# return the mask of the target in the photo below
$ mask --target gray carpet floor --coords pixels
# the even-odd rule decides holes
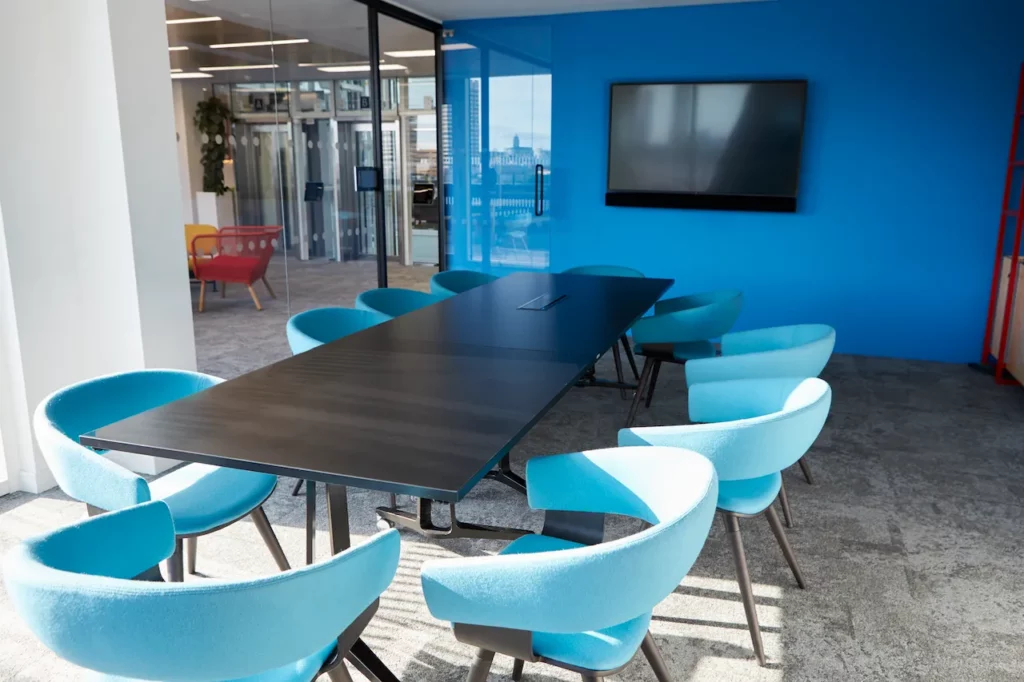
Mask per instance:
[[[764,518],[744,520],[742,527],[769,663],[761,669],[753,657],[723,526],[717,521],[698,561],[678,589],[656,608],[652,630],[677,681],[958,680],[1019,680],[1024,678],[1024,592],[1020,588],[1024,511],[1024,390],[996,387],[990,379],[961,366],[836,355],[823,375],[835,389],[829,422],[809,456],[817,484],[808,486],[796,468],[785,475],[797,526],[788,532],[809,586],[798,590]],[[434,620],[424,606],[418,570],[425,560],[494,552],[502,543],[475,541],[431,541],[403,532],[400,570],[367,632],[367,641],[403,681],[463,680],[474,652],[454,640],[447,624]],[[271,302],[262,314],[229,292],[228,303],[196,317],[201,370],[229,376],[287,355],[282,315]],[[612,446],[628,406],[615,390],[573,389],[530,433],[511,455],[517,471],[534,455]],[[275,565],[252,524],[246,520],[200,540],[197,581],[274,573]],[[29,634],[0,593],[0,680],[78,680],[81,673],[52,655]],[[55,490],[40,496],[13,494],[0,498],[0,550],[21,539],[83,517],[84,508]],[[519,494],[486,480],[458,508],[463,519],[540,529],[541,519]],[[283,478],[266,509],[291,561],[303,558],[304,512],[302,499],[289,496],[293,481]],[[681,367],[665,368],[653,407],[639,415],[638,425],[685,422],[687,392]],[[385,502],[383,493],[349,490],[354,540],[375,533],[374,507]],[[571,673],[528,663],[525,681],[578,680]],[[651,682],[655,678],[641,656],[611,680]],[[318,557],[327,556],[327,519],[321,495],[317,539]],[[635,522],[611,518],[607,533],[617,537],[637,530]],[[509,679],[512,660],[498,656],[490,679]],[[301,289],[294,288],[291,303],[303,305]],[[315,285],[297,279],[292,283],[313,292]],[[603,361],[598,371],[608,376],[610,365]]]

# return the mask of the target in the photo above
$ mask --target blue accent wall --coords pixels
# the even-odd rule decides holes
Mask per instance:
[[[449,42],[491,46],[492,56],[481,66],[477,49],[446,52],[446,86],[455,145],[451,214],[451,266],[502,271],[524,267],[555,270],[590,262],[622,264],[676,280],[676,295],[718,288],[742,288],[747,301],[737,329],[821,321],[838,329],[838,352],[960,362],[977,360],[981,348],[1019,69],[1024,55],[1024,2],[1012,0],[779,0],[766,2],[457,22]],[[798,214],[773,214],[605,207],[609,84],[620,81],[765,79],[807,78],[809,91]],[[469,206],[482,195],[496,197],[495,181],[508,191],[529,189],[528,180],[484,180],[473,188],[463,165],[471,118],[466,83],[482,74],[495,78],[526,73],[550,77],[550,105],[529,92],[535,147],[547,146],[546,215],[539,219],[523,213],[521,230],[496,224],[495,212],[469,219]],[[489,118],[475,125],[494,128],[492,151],[509,146],[495,120],[495,110],[504,108],[491,94]],[[480,250],[500,248],[525,260],[480,258]],[[550,107],[548,132],[536,120],[543,117]]]

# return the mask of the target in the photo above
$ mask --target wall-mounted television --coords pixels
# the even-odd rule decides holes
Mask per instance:
[[[618,83],[611,86],[611,104],[606,205],[617,206],[796,212],[807,89],[806,79],[736,82]]]

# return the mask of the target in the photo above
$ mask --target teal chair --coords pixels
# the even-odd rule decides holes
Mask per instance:
[[[687,386],[715,381],[780,377],[818,377],[829,361],[835,346],[836,332],[831,326],[820,324],[799,324],[724,334],[721,340],[721,356],[691,360],[686,367]],[[813,485],[813,478],[805,455],[798,462],[808,483]],[[783,486],[782,499],[787,525],[792,526],[792,516]]]
[[[390,318],[395,318],[441,301],[443,297],[414,290],[399,288],[380,288],[361,292],[354,303],[356,309],[380,313]]]
[[[805,584],[784,529],[772,505],[780,493],[782,480],[781,473],[804,455],[818,437],[826,421],[831,403],[831,388],[819,378],[775,378],[716,382],[694,385],[689,392],[689,417],[700,424],[626,429],[619,431],[619,446],[647,445],[686,448],[705,455],[712,461],[720,479],[717,506],[723,517],[734,555],[740,590],[756,657],[763,666],[765,658],[739,526],[739,518],[765,514],[800,589]]]
[[[578,266],[564,270],[562,274],[593,276],[624,277],[645,278],[644,273],[630,267],[614,265],[587,265]],[[627,335],[623,334],[620,339],[622,347],[633,374],[634,381],[638,381],[640,376],[632,349]],[[618,343],[612,347],[617,376],[617,381],[620,386],[625,384],[621,358]],[[593,366],[588,371],[583,381],[583,385],[602,385],[597,379]],[[622,399],[628,399],[627,388],[620,388]]]
[[[378,312],[338,307],[327,307],[308,310],[291,317],[286,326],[286,334],[291,351],[295,355],[390,320],[388,316]],[[316,482],[307,481],[306,509],[306,564],[313,564],[315,547]],[[293,496],[299,496],[303,483],[300,479],[292,491]]]
[[[489,283],[497,279],[496,275],[467,270],[448,270],[434,274],[430,282],[431,293],[444,298],[451,297],[469,290]]]
[[[153,501],[84,521],[17,545],[5,558],[3,570],[7,593],[14,610],[42,643],[64,660],[96,674],[89,679],[108,682],[175,681],[310,682],[326,672],[332,679],[351,682],[342,659],[377,610],[378,598],[395,576],[399,559],[399,538],[396,531],[385,532],[320,564],[253,580],[179,584],[134,580],[174,552],[177,531],[171,509],[162,501]]]
[[[480,650],[466,678],[468,682],[485,682],[496,652],[516,658],[513,679],[520,680],[524,661],[541,662],[580,673],[585,680],[598,680],[619,671],[642,649],[660,682],[671,679],[649,629],[653,608],[676,589],[699,554],[708,535],[718,496],[718,482],[711,462],[697,453],[671,447],[606,449],[530,459],[527,465],[528,498],[531,508],[546,510],[542,534],[522,536],[496,555],[429,561],[422,568],[423,593],[432,616],[454,624],[455,638]],[[632,516],[651,525],[625,538],[602,543],[605,513]]]
[[[150,482],[105,457],[105,453],[80,445],[79,437],[102,427],[214,386],[223,380],[209,375],[177,370],[140,370],[106,376],[81,382],[57,391],[45,399],[34,412],[33,427],[43,456],[62,491],[73,499],[86,503],[90,515],[121,509],[153,500],[163,500],[170,507],[176,533],[175,549],[168,562],[168,580],[183,581],[184,546],[187,542],[189,573],[195,573],[198,537],[250,516],[281,570],[288,570],[289,564],[262,507],[277,485],[277,476],[203,464],[188,464]]]
[[[637,390],[626,421],[627,428],[633,424],[641,400],[645,400],[646,407],[650,407],[661,366],[665,362],[684,364],[695,359],[715,356],[716,351],[713,341],[728,332],[738,319],[743,303],[743,292],[732,290],[719,290],[662,300],[655,304],[654,314],[640,319],[631,327],[636,353],[646,358],[638,383]]]

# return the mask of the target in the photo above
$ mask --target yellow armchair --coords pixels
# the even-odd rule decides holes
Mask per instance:
[[[193,241],[197,236],[218,234],[218,229],[212,225],[204,224],[185,224],[185,243],[189,269],[193,274],[195,271],[195,264],[192,252],[192,245]],[[198,256],[201,258],[207,258],[213,256]]]

